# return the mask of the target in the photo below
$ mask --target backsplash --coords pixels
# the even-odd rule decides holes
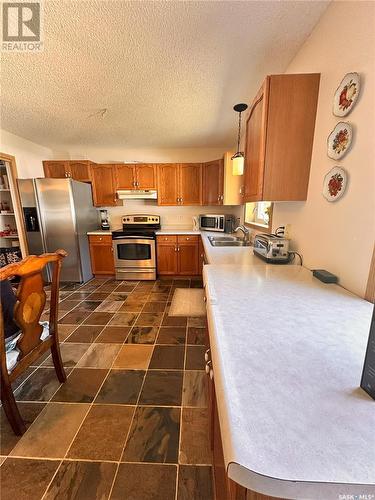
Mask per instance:
[[[160,215],[161,219],[161,224],[163,228],[172,227],[178,229],[192,229],[193,225],[192,218],[202,213],[234,214],[237,218],[243,219],[243,206],[186,206],[182,207],[170,206],[159,206],[154,200],[126,200],[123,206],[113,207],[108,207],[108,211],[110,218],[111,229],[117,229],[121,227],[121,217],[127,214],[151,214]]]

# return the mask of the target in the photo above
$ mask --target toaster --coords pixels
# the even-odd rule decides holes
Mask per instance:
[[[259,257],[269,263],[280,264],[288,263],[290,259],[289,252],[289,240],[285,238],[277,236],[273,234],[257,234],[254,239],[253,251],[255,255]]]

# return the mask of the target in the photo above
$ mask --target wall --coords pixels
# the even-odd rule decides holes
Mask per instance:
[[[37,144],[1,129],[0,132],[0,149],[1,151],[10,155],[15,156],[18,174],[20,178],[40,177],[44,176],[42,164],[42,160],[53,158],[52,150]]]
[[[121,227],[121,217],[126,214],[145,213],[149,214],[160,215],[161,219],[161,223],[164,229],[168,229],[168,227],[172,227],[176,229],[187,229],[191,230],[193,226],[192,217],[204,213],[234,214],[237,217],[242,217],[243,211],[243,207],[234,206],[220,206],[216,207],[192,206],[181,207],[167,206],[158,206],[155,201],[149,200],[124,200],[124,205],[119,207],[110,207],[109,210],[111,229],[117,229]]]
[[[144,162],[166,163],[191,162],[200,162],[214,160],[222,157],[226,149],[224,148],[218,148],[214,149],[210,148],[203,149],[199,148],[195,149],[134,149],[114,148],[108,149],[98,148],[83,148],[73,147],[63,151],[54,151],[54,159],[88,159],[100,163]]]
[[[307,41],[288,67],[285,73],[321,72],[321,81],[307,202],[275,203],[272,228],[291,223],[291,237],[295,248],[303,254],[305,265],[310,268],[323,268],[338,275],[342,285],[360,296],[364,296],[373,248],[375,231],[375,160],[374,147],[375,101],[374,97],[375,79],[374,55],[375,45],[375,2],[332,2]],[[335,117],[332,113],[333,94],[345,74],[355,71],[361,74],[361,94],[353,111],[345,118]],[[350,122],[355,130],[352,148],[341,161],[335,163],[327,157],[326,148],[327,136],[340,120]],[[338,202],[329,203],[321,195],[324,175],[336,164],[342,166],[349,173],[349,183],[345,194]]]

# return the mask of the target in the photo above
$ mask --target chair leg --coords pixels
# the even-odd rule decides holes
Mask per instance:
[[[13,431],[17,435],[22,435],[26,431],[26,427],[24,422],[20,414],[16,403],[11,385],[9,381],[8,377],[1,377],[1,399],[4,409],[4,411]]]
[[[64,383],[67,379],[66,375],[62,361],[59,345],[56,341],[51,346],[51,352],[54,365],[58,380],[62,383]]]

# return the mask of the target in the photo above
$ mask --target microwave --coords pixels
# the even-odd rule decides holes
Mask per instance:
[[[216,231],[230,233],[234,231],[235,227],[235,223],[236,219],[234,215],[230,215],[226,214],[224,215],[220,214],[199,214],[199,228],[202,230],[212,231]]]

